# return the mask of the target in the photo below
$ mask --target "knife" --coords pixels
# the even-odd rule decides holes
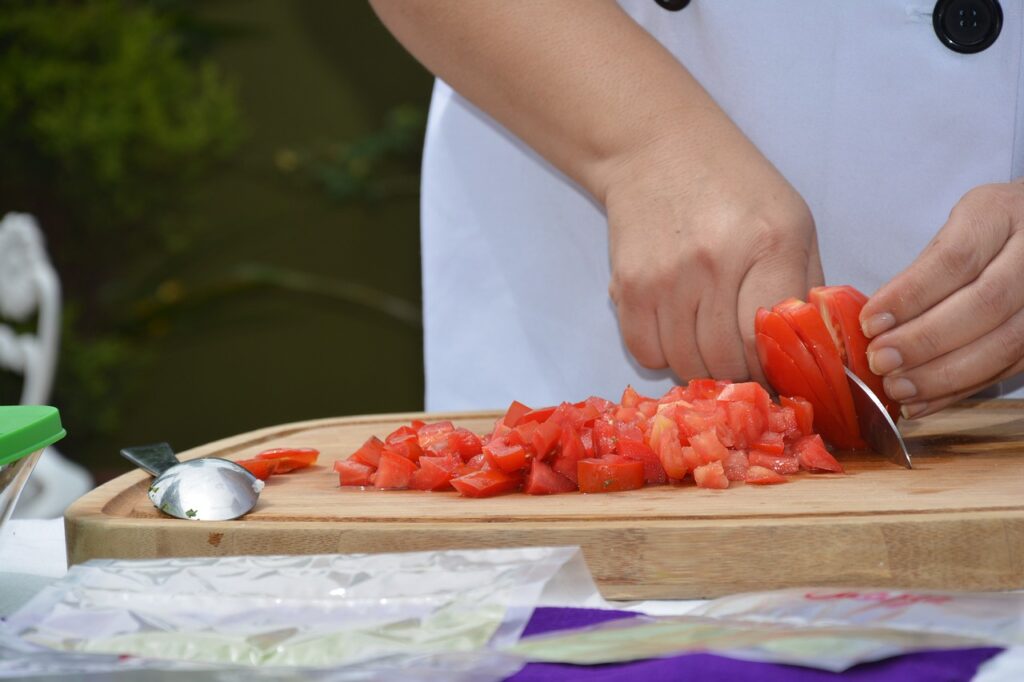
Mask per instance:
[[[912,468],[911,459],[899,430],[880,400],[849,368],[844,368],[852,395],[861,434],[871,448],[891,461],[901,464],[907,468]]]

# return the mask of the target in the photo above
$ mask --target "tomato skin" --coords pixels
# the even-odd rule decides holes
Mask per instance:
[[[826,449],[820,435],[812,435],[803,437],[796,441],[793,447],[801,468],[811,471],[825,471],[839,473],[844,473],[843,467]]]
[[[371,485],[371,477],[374,472],[373,468],[350,458],[346,460],[336,460],[332,468],[339,474],[339,486],[367,486]]]
[[[497,469],[486,469],[451,479],[451,485],[457,489],[463,496],[475,498],[489,497],[519,489],[523,476],[510,474]]]
[[[276,472],[277,461],[273,459],[264,459],[253,458],[249,459],[236,461],[235,463],[241,466],[258,479],[265,481]]]
[[[557,473],[545,462],[536,459],[532,461],[523,491],[528,494],[540,495],[573,492],[577,490],[576,483]]]
[[[694,479],[698,487],[716,489],[727,489],[729,486],[729,481],[726,475],[721,461],[714,461],[697,467],[693,472]]]
[[[594,458],[583,459],[578,462],[578,483],[580,492],[587,493],[604,493],[638,489],[644,486],[644,466],[642,462],[614,456],[600,459]]]
[[[378,466],[380,455],[384,447],[384,442],[375,436],[372,436],[354,453],[349,457],[361,463],[375,468]]]
[[[405,457],[385,449],[381,455],[380,464],[372,479],[373,485],[380,489],[403,489],[408,487],[412,475],[416,468],[416,464]]]
[[[273,474],[285,473],[297,469],[308,467],[315,463],[319,454],[318,450],[311,448],[275,448],[258,453],[255,458],[262,460],[273,460],[277,463]]]
[[[764,485],[770,485],[788,482],[786,477],[770,469],[759,466],[751,466],[748,470],[745,480],[747,484]]]

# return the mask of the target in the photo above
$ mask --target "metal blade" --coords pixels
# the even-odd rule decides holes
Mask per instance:
[[[896,425],[877,396],[854,374],[848,368],[844,368],[853,398],[861,434],[871,448],[891,461],[912,469],[911,458],[900,433]]]

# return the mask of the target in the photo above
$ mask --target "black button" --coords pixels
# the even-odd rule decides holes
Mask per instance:
[[[938,0],[933,13],[933,27],[941,42],[950,49],[962,53],[975,53],[984,50],[994,43],[1001,31],[1003,16],[1001,7],[998,0]]]
[[[655,0],[659,6],[667,10],[674,11],[678,11],[683,9],[689,4],[690,0]]]

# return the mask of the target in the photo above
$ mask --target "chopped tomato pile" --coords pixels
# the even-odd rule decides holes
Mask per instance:
[[[755,322],[756,342],[760,362],[769,383],[780,395],[801,396],[813,405],[814,427],[829,443],[844,449],[864,448],[865,444],[861,437],[852,396],[844,371],[844,364],[879,397],[895,421],[899,415],[899,405],[885,396],[881,378],[869,370],[866,352],[868,341],[861,330],[859,314],[867,298],[851,286],[814,287],[809,293],[809,303],[794,299],[783,300],[770,310],[758,309]]]
[[[648,398],[627,387],[618,403],[593,396],[581,402],[535,409],[514,401],[488,434],[481,437],[448,421],[429,423],[415,421],[390,433],[383,441],[374,435],[348,458],[334,462],[341,486],[370,486],[380,489],[456,490],[466,497],[486,497],[518,490],[532,495],[569,492],[604,493],[682,481],[691,477],[698,487],[724,489],[736,480],[758,485],[781,483],[798,470],[838,472],[844,471],[813,430],[814,408],[807,399],[783,397],[777,405],[760,384],[699,379],[673,388],[659,399]]]
[[[259,479],[266,480],[272,475],[285,473],[298,469],[308,467],[315,463],[319,454],[318,450],[311,448],[277,448],[264,451],[258,454],[253,458],[235,462],[242,466]]]

